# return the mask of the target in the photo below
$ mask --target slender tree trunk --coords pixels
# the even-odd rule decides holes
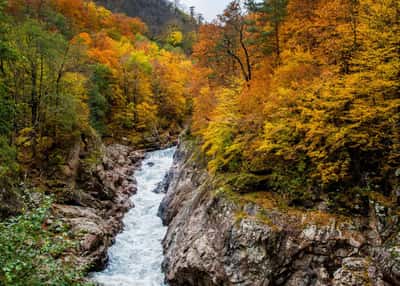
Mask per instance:
[[[14,144],[18,131],[17,110],[18,104],[19,92],[19,88],[18,83],[19,75],[18,70],[15,69],[13,74],[14,74],[14,82],[13,101],[13,142]]]
[[[5,76],[4,62],[3,59],[0,59],[0,70],[3,76]]]
[[[133,113],[134,113],[133,119],[135,126],[138,122],[137,103],[137,97],[138,81],[138,77],[136,74],[134,77],[134,90],[132,100],[134,107]]]
[[[250,80],[250,78],[249,78],[245,67],[242,61],[239,56],[238,56],[232,51],[228,49],[227,51],[228,55],[229,55],[235,59],[238,63],[240,67],[244,78],[246,82],[249,82]]]
[[[251,81],[252,77],[252,70],[249,53],[247,48],[244,42],[244,37],[243,32],[244,26],[241,26],[240,31],[240,43],[245,55],[246,64],[247,72],[247,81]]]
[[[62,62],[60,67],[58,71],[55,86],[56,89],[55,94],[56,97],[55,102],[55,114],[56,122],[54,128],[54,137],[56,143],[57,141],[57,117],[59,112],[58,111],[60,102],[60,89],[61,81],[65,71],[65,66],[68,55],[69,53],[70,45],[69,43],[64,53]]]
[[[40,60],[40,67],[39,86],[39,91],[37,97],[38,104],[37,111],[37,120],[38,130],[39,136],[43,133],[41,129],[42,127],[42,123],[41,125],[42,120],[41,115],[42,117],[41,110],[42,109],[41,107],[43,90],[43,86],[44,70],[44,62],[43,55],[41,55]]]
[[[38,104],[37,91],[37,73],[36,68],[33,64],[31,67],[31,115],[32,135],[32,143],[31,141],[32,149],[32,158],[34,159],[36,156],[36,141],[37,133],[36,135],[37,121]]]

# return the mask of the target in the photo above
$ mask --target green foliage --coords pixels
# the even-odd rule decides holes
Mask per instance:
[[[366,188],[357,187],[347,188],[346,191],[342,190],[338,190],[329,193],[329,207],[332,209],[344,214],[351,215],[358,214],[366,216],[368,215],[368,208],[370,201],[369,194],[370,196],[370,189]]]
[[[90,91],[89,96],[89,104],[91,113],[90,114],[90,118],[91,126],[96,129],[99,133],[100,134],[105,134],[106,132],[106,126],[105,122],[108,103],[106,99],[100,92],[97,87],[95,87]]]
[[[49,130],[53,130],[56,134],[57,138],[53,138],[59,141],[61,139],[65,142],[56,142],[59,144],[71,143],[76,139],[87,126],[86,121],[86,112],[87,114],[86,106],[82,101],[82,97],[85,97],[86,91],[83,86],[86,82],[75,77],[70,82],[66,75],[66,79],[61,83],[65,86],[60,93],[50,95],[43,101],[44,105],[43,112],[47,114],[46,121],[42,123]],[[43,132],[43,135],[52,135],[51,132]]]
[[[0,188],[10,187],[14,182],[17,177],[19,169],[19,166],[16,160],[16,149],[12,146],[9,145],[7,138],[0,136]]]
[[[11,31],[14,32],[12,41],[20,56],[20,58],[27,67],[39,69],[40,67],[39,61],[46,60],[47,65],[54,67],[53,64],[62,57],[62,53],[67,43],[61,34],[49,31],[38,21],[34,19],[28,19]]]
[[[265,176],[255,175],[250,173],[246,173],[242,172],[244,173],[239,173],[228,175],[227,174],[226,180],[226,184],[228,184],[234,191],[242,193],[258,191],[259,190],[267,190],[268,188],[269,176]]]
[[[128,62],[129,69],[138,72],[140,71],[146,73],[144,74],[150,75],[152,71],[152,66],[150,62],[150,58],[143,52],[145,51],[134,51],[133,53],[132,51],[130,58]]]
[[[10,22],[8,18],[5,14],[4,11],[7,1],[1,0],[0,3],[0,60],[2,61],[9,57],[12,53],[7,40],[7,31],[8,33],[10,27],[9,22]],[[4,69],[3,63],[0,68]]]
[[[74,144],[90,125],[100,134],[118,138],[129,137],[129,132],[146,132],[146,137],[156,138],[176,131],[185,117],[189,63],[182,54],[171,53],[162,49],[156,44],[142,35],[146,30],[145,24],[139,19],[130,18],[124,15],[114,14],[93,2],[87,3],[80,1],[67,2],[56,0],[48,2],[34,2],[27,6],[18,0],[8,3],[7,15],[0,8],[0,74],[5,87],[0,90],[0,132],[9,136],[19,143],[21,156],[25,165],[36,163],[52,157],[52,153]],[[182,40],[179,33],[174,38],[177,45]],[[151,84],[159,80],[163,82],[159,85]],[[2,2],[1,8],[7,4]]]
[[[51,285],[57,286],[78,285],[84,285],[81,281],[81,273],[75,272],[71,266],[57,258],[66,248],[71,246],[67,235],[60,229],[58,233],[52,232],[46,228],[45,223],[49,213],[49,208],[52,201],[46,200],[43,205],[35,210],[4,222],[0,223],[0,284],[7,286],[21,286],[30,285],[34,286]]]
[[[99,133],[104,135],[107,129],[106,127],[106,123],[107,114],[110,108],[108,100],[111,98],[111,83],[112,77],[111,72],[107,66],[101,65],[95,65],[93,73],[91,80],[92,86],[89,92],[89,97],[90,119],[91,126],[96,129]]]
[[[249,0],[246,4],[251,12],[259,14],[257,21],[249,21],[249,32],[253,33],[257,37],[252,38],[250,42],[258,45],[266,55],[275,52],[279,58],[280,54],[280,45],[279,41],[280,33],[279,27],[284,20],[287,14],[287,9],[288,0],[272,0],[260,2],[259,1]],[[260,22],[264,24],[260,25]]]
[[[12,100],[7,94],[4,86],[2,82],[0,80],[0,135],[7,136],[11,133],[12,129],[13,116],[14,110],[14,106]]]

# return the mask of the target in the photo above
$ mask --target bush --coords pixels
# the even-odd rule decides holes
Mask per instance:
[[[0,136],[0,187],[8,187],[13,184],[14,181],[17,176],[19,168],[18,164],[16,161],[16,152],[15,148],[9,145],[6,138]]]
[[[64,252],[67,247],[71,246],[65,234],[59,229],[57,234],[50,231],[45,227],[45,222],[48,215],[51,202],[47,200],[42,206],[31,212],[29,212],[0,224],[0,285],[9,286],[23,286],[28,285],[32,286],[51,285],[57,286],[68,285],[83,285],[81,273],[77,272],[72,266],[65,263],[59,257]]]

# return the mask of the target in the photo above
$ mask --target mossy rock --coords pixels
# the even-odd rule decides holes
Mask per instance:
[[[226,183],[231,186],[234,191],[237,192],[241,193],[245,193],[263,190],[267,190],[268,189],[268,185],[269,177],[267,176],[260,176],[248,173],[239,173],[237,174],[233,174],[229,175],[227,180]]]
[[[331,192],[328,194],[329,198],[329,206],[332,211],[344,214],[357,215],[361,215],[365,216],[368,215],[369,207],[369,199],[368,192],[364,189],[357,187],[352,187],[354,188],[349,188],[345,190],[339,190],[335,192]]]

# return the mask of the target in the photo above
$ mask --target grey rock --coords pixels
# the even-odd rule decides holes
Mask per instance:
[[[122,220],[124,215],[133,205],[129,197],[137,191],[136,180],[132,177],[134,171],[144,157],[144,152],[133,151],[130,147],[116,144],[103,148],[103,157],[96,166],[87,166],[78,160],[79,148],[74,149],[72,158],[73,164],[67,164],[71,168],[63,175],[68,175],[70,181],[68,194],[64,200],[60,200],[60,203],[53,206],[53,218],[48,220],[48,224],[59,221],[69,226],[71,234],[81,247],[75,249],[71,249],[63,259],[76,263],[84,269],[95,270],[100,270],[107,264],[107,249],[113,242],[115,237],[123,228]]]
[[[160,207],[159,213],[164,223],[168,225],[168,230],[163,242],[165,257],[163,264],[167,282],[171,286],[228,286],[232,285],[247,286],[259,285],[266,286],[320,286],[324,285],[346,286],[369,285],[379,286],[400,285],[399,272],[399,228],[398,219],[392,210],[374,207],[369,218],[355,217],[342,222],[334,218],[320,222],[309,220],[306,212],[299,211],[294,215],[277,208],[263,209],[264,221],[257,218],[260,208],[254,204],[248,203],[243,206],[212,189],[212,180],[203,167],[194,160],[192,151],[186,144],[181,144],[177,150],[167,189],[167,193]],[[237,213],[246,214],[239,219]],[[380,237],[391,237],[382,241]]]

